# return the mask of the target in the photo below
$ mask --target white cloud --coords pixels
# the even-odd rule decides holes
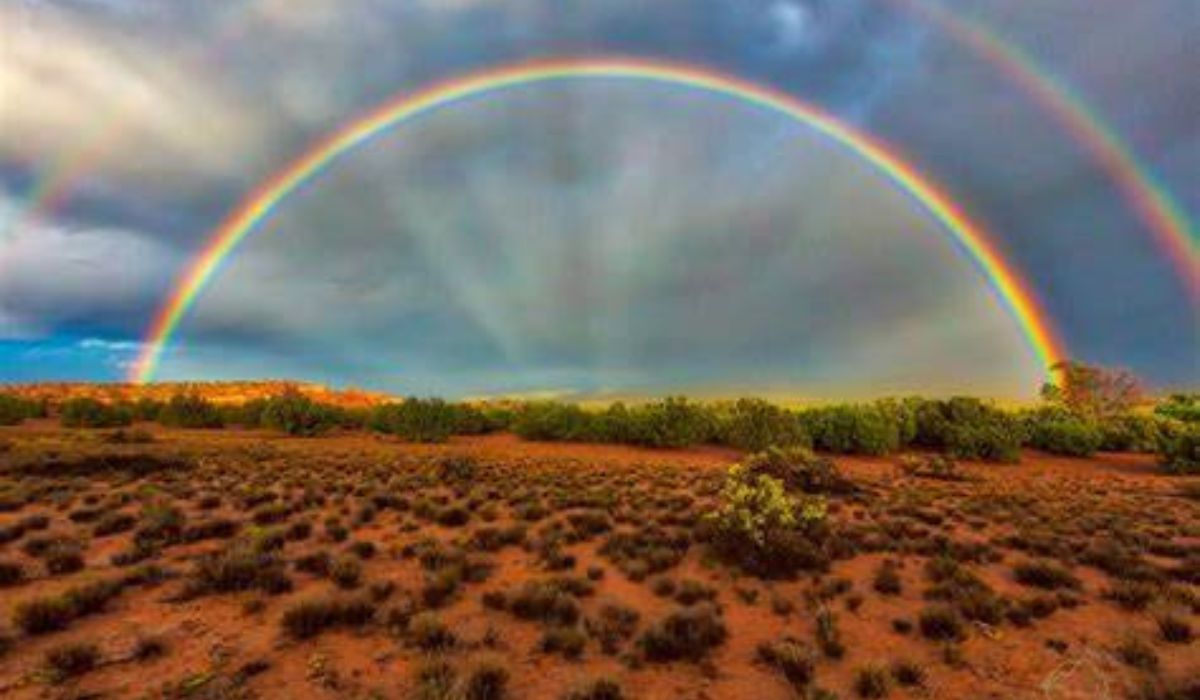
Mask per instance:
[[[812,10],[806,5],[792,0],[777,0],[769,6],[768,13],[776,32],[775,40],[778,47],[783,50],[792,50],[801,47],[809,36],[814,19]]]
[[[137,341],[119,340],[115,341],[99,338],[86,338],[78,342],[78,348],[85,350],[102,350],[112,352],[140,352],[144,345],[143,343]]]
[[[0,155],[38,163],[79,155],[98,156],[110,171],[158,178],[172,174],[194,177],[198,173],[227,172],[254,149],[257,130],[254,119],[226,95],[209,84],[194,62],[189,64],[171,41],[151,42],[140,37],[91,26],[67,13],[41,7],[36,11],[0,6]]]

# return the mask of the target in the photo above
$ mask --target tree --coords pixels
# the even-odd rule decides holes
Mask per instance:
[[[1057,376],[1057,381],[1044,383],[1041,393],[1044,400],[1061,405],[1078,416],[1089,419],[1104,419],[1127,412],[1138,404],[1144,396],[1142,384],[1133,373],[1124,369],[1103,367],[1070,360],[1057,363],[1050,368]]]

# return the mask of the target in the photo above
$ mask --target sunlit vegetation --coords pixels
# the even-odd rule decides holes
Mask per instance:
[[[18,396],[0,392],[0,426],[6,426],[17,425],[29,418],[45,417],[47,410],[45,403],[22,398]]]
[[[128,426],[134,421],[156,421],[168,427],[217,428],[228,425],[274,430],[297,436],[320,436],[335,430],[370,430],[413,442],[441,443],[457,435],[477,435],[506,430],[532,441],[617,443],[662,448],[719,445],[752,452],[771,447],[808,447],[823,453],[880,456],[916,449],[937,451],[953,459],[1009,463],[1019,461],[1022,447],[1085,458],[1101,451],[1158,452],[1165,470],[1179,474],[1194,473],[1199,467],[1197,428],[1200,402],[1194,394],[1173,394],[1147,411],[1141,385],[1127,372],[1067,361],[1053,368],[1056,380],[1042,387],[1043,406],[1009,411],[982,400],[967,397],[933,400],[916,397],[794,409],[751,398],[728,402],[700,403],[679,396],[641,404],[615,403],[601,410],[547,401],[496,405],[447,402],[436,398],[410,398],[365,409],[350,409],[320,402],[295,390],[237,404],[215,404],[196,393],[178,393],[163,403],[146,397],[130,403],[112,403],[93,398],[70,399],[57,407],[0,392],[0,426],[50,414],[59,416],[63,426],[99,428]],[[114,442],[148,441],[154,438],[145,432],[114,434]]]
[[[198,428],[205,429],[220,428],[224,426],[225,421],[219,408],[212,402],[197,394],[177,394],[159,409],[157,420],[165,426],[180,428]]]
[[[66,401],[60,409],[60,421],[64,427],[85,428],[107,428],[131,425],[133,418],[131,411],[125,406],[118,404],[111,404],[89,398],[77,398]]]

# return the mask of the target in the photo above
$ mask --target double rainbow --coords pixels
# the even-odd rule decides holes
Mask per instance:
[[[1040,364],[1047,369],[1065,356],[1061,342],[1028,286],[1003,258],[983,230],[942,191],[883,143],[841,122],[829,114],[790,95],[731,76],[696,67],[631,59],[566,59],[517,63],[466,75],[394,99],[339,128],[253,190],[220,225],[183,275],[155,316],[147,332],[143,348],[129,375],[133,382],[150,382],[174,333],[203,290],[237,246],[298,189],[327,170],[339,158],[394,127],[457,102],[519,86],[574,79],[632,80],[693,89],[727,97],[791,118],[860,157],[918,203],[942,226],[956,245],[986,277],[995,294],[1015,320]]]

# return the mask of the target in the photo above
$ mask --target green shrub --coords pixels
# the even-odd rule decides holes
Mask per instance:
[[[135,420],[139,421],[154,422],[158,421],[162,410],[164,406],[163,402],[152,399],[148,397],[142,397],[130,405],[130,409]]]
[[[457,413],[454,406],[440,399],[434,398],[425,399],[410,397],[401,402],[384,404],[373,409],[368,419],[368,425],[374,430],[394,435],[413,442],[430,443],[444,442],[455,432],[457,425]]]
[[[1169,428],[1160,439],[1159,451],[1161,464],[1166,472],[1177,475],[1191,475],[1200,474],[1200,423],[1178,423]]]
[[[680,397],[669,397],[664,400],[635,407],[630,410],[631,434],[630,441],[635,444],[652,447],[675,448],[697,445],[712,441],[716,434],[717,424],[714,412],[709,408]]]
[[[40,403],[28,400],[16,395],[5,393],[0,393],[0,426],[17,425],[30,418],[39,417],[45,415],[45,407]]]
[[[528,404],[521,409],[514,418],[512,429],[516,434],[525,439],[543,441],[585,441],[593,438],[592,417],[579,406],[554,402],[537,402]]]
[[[323,405],[296,391],[289,391],[280,395],[269,398],[262,405],[259,419],[262,426],[271,429],[282,431],[290,435],[307,437],[324,434],[338,424],[338,412],[335,407]]]
[[[1167,420],[1153,415],[1131,414],[1123,414],[1106,419],[1099,425],[1103,436],[1100,449],[1104,451],[1151,453],[1156,451],[1159,443],[1167,429]]]
[[[590,421],[586,432],[589,438],[600,442],[622,444],[632,444],[635,440],[635,416],[628,406],[622,402],[615,402],[603,411],[593,415],[584,416]]]
[[[893,415],[875,406],[867,405],[842,405],[802,411],[800,420],[811,436],[813,445],[820,450],[843,454],[884,455],[894,451],[900,446],[900,428]]]
[[[1097,423],[1083,420],[1057,410],[1042,409],[1022,416],[1026,427],[1027,441],[1030,446],[1055,454],[1083,457],[1093,455],[1103,443],[1104,435]]]
[[[721,495],[721,502],[717,509],[706,516],[705,523],[710,541],[718,554],[754,574],[771,577],[792,576],[798,569],[822,567],[824,560],[820,547],[823,538],[827,504],[821,496],[806,496],[799,500],[786,492],[782,480],[763,474],[753,474],[746,465],[736,465],[729,470]]]
[[[918,397],[908,397],[903,399],[895,399],[891,398],[878,400],[874,403],[874,407],[896,425],[900,448],[911,446],[916,439],[918,430],[917,411],[926,400]]]
[[[132,423],[132,414],[126,407],[114,404],[108,404],[92,398],[83,397],[66,400],[61,407],[60,421],[64,427],[79,428],[106,428],[127,426]]]
[[[158,421],[165,426],[180,428],[197,429],[214,429],[224,427],[224,418],[220,410],[216,405],[197,394],[181,393],[173,396],[162,408],[159,412]]]
[[[1200,423],[1200,393],[1177,393],[1155,406],[1154,411],[1156,415],[1187,423]]]
[[[478,435],[485,434],[508,428],[512,419],[512,414],[509,410],[490,407],[481,408],[467,404],[455,404],[453,408],[455,413],[455,434],[464,435]]]
[[[1017,420],[1000,409],[977,399],[966,397],[956,397],[942,401],[920,401],[914,408],[916,428],[913,443],[918,446],[945,451],[955,458],[1002,462],[1018,462],[1022,435],[1021,427]]]
[[[254,398],[235,405],[224,406],[221,408],[223,421],[227,424],[234,424],[249,428],[256,428],[263,425],[263,414],[268,402],[267,398]]]
[[[553,402],[536,402],[525,405],[513,418],[511,429],[525,439],[547,441],[592,441],[631,444],[653,447],[685,447],[713,441],[717,437],[718,421],[713,409],[677,396],[632,408],[618,402],[598,414],[589,412],[576,405]]]
[[[1014,425],[998,422],[988,424],[955,426],[950,432],[946,447],[947,453],[957,459],[976,459],[984,461],[1003,463],[1016,463],[1020,458],[1021,433]]]
[[[783,447],[799,446],[811,447],[811,439],[801,424],[799,417],[792,412],[759,399],[744,398],[737,401],[719,415],[716,440],[721,444],[746,451],[760,451],[772,446]]]

